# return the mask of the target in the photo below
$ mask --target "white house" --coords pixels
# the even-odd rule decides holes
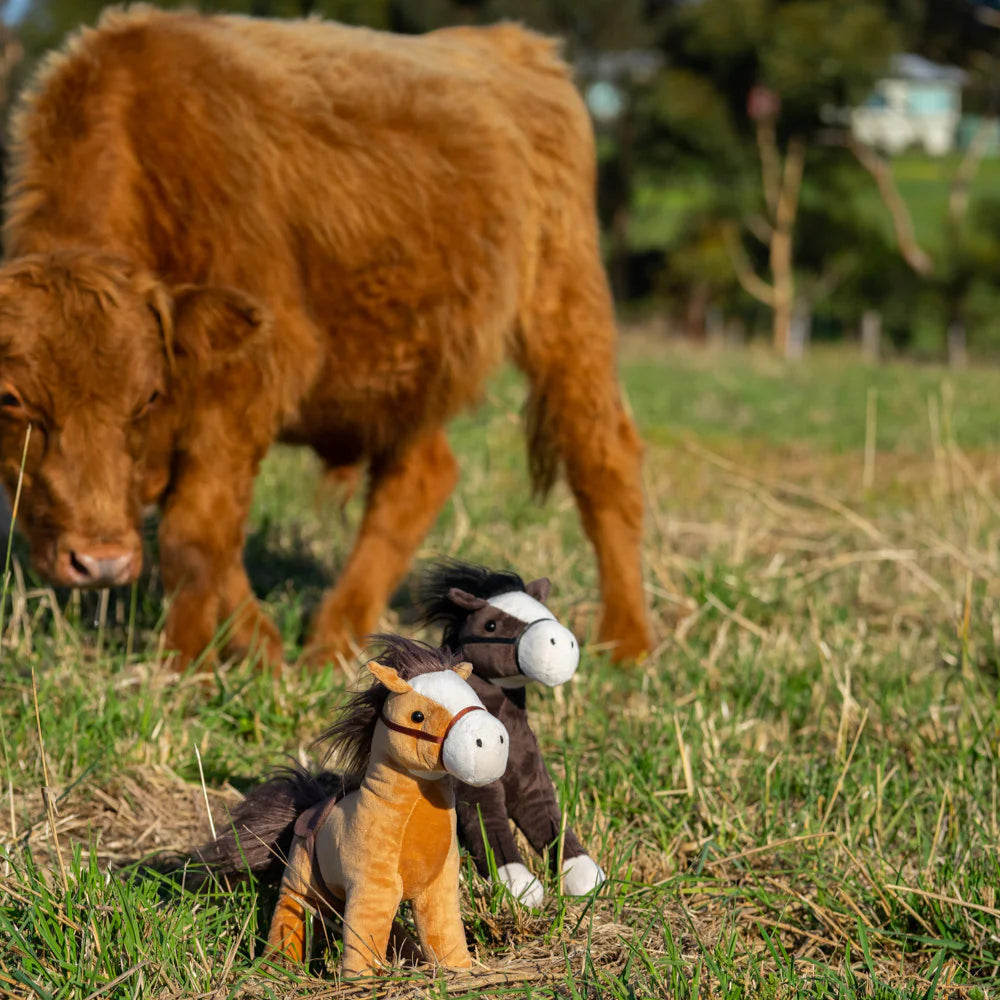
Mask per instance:
[[[899,54],[893,58],[889,74],[877,83],[871,95],[861,107],[851,109],[850,126],[855,139],[893,155],[915,146],[934,156],[944,155],[954,149],[957,129],[961,114],[961,90],[967,76],[960,68],[938,65],[916,54]]]

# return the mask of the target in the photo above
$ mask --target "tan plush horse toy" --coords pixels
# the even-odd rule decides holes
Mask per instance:
[[[267,881],[281,871],[281,884],[268,938],[269,954],[301,962],[306,956],[307,929],[313,913],[343,915],[343,973],[360,974],[382,967],[399,903],[410,900],[424,958],[441,965],[463,969],[471,965],[459,905],[459,869],[454,790],[449,775],[476,786],[497,780],[506,768],[510,737],[502,723],[491,715],[466,680],[472,668],[448,652],[394,636],[383,636],[379,661],[367,664],[376,683],[352,697],[323,737],[340,756],[347,774],[333,783],[330,775],[291,770],[251,790],[233,815],[231,829],[190,857],[184,881],[197,883],[207,875],[227,880],[250,873]],[[274,863],[278,857],[288,857],[282,869]]]

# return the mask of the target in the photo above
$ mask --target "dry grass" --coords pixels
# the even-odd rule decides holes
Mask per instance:
[[[594,645],[595,571],[564,488],[541,510],[527,500],[517,421],[509,415],[520,390],[503,380],[482,417],[460,422],[454,436],[465,467],[462,484],[423,552],[460,555],[554,578],[554,607],[591,645],[574,684],[532,701],[533,718],[573,824],[613,877],[608,889],[586,905],[553,895],[539,914],[512,909],[469,872],[463,907],[480,966],[473,975],[436,979],[430,969],[379,982],[379,996],[985,996],[1000,975],[1000,811],[998,807],[1000,628],[1000,463],[997,451],[967,445],[953,431],[966,405],[961,391],[922,399],[926,449],[886,448],[819,447],[813,440],[726,439],[696,426],[665,426],[648,417],[657,401],[630,381],[631,402],[647,434],[648,591],[660,643],[649,659],[626,674],[613,668]],[[4,796],[0,834],[7,864],[2,919],[30,924],[93,905],[96,943],[125,938],[122,954],[57,995],[134,995],[157,996],[362,996],[372,988],[338,982],[335,955],[316,976],[265,973],[257,960],[267,894],[171,902],[172,931],[153,940],[164,912],[136,888],[124,890],[145,930],[132,945],[99,874],[150,851],[182,849],[207,837],[206,797],[219,824],[241,789],[287,753],[301,757],[340,694],[335,676],[291,674],[278,688],[240,664],[206,683],[163,676],[156,664],[157,595],[140,596],[135,630],[129,630],[128,595],[103,608],[65,601],[16,575],[3,645]],[[266,466],[258,497],[252,564],[290,644],[346,544],[340,514],[314,508],[311,465],[298,455],[280,452]],[[32,968],[34,985],[57,982],[66,961],[41,933],[29,941],[0,945],[0,978],[15,995],[32,995],[14,967]],[[644,366],[680,367],[692,393],[709,396],[719,375],[708,359],[643,350]],[[42,789],[42,741],[56,813],[48,817]],[[59,888],[63,869],[69,890],[42,903],[43,885]],[[756,362],[725,360],[764,380]],[[290,585],[274,565],[295,565]],[[31,686],[32,669],[38,684],[38,726]],[[407,627],[390,610],[385,626]]]

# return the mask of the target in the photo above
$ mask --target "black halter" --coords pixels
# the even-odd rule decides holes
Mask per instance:
[[[524,628],[515,637],[473,637],[465,638],[459,637],[458,643],[462,646],[473,644],[512,645],[516,647],[525,633],[534,625],[544,621],[552,621],[552,618],[540,618],[525,624]]]

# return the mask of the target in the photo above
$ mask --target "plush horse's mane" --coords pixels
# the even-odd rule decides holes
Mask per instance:
[[[371,745],[377,722],[390,691],[378,681],[357,692],[338,712],[334,723],[318,737],[314,744],[328,744],[327,759],[336,756],[346,775],[363,774],[367,767]],[[461,661],[451,650],[435,648],[425,643],[394,635],[382,634],[370,637],[377,646],[370,659],[395,670],[401,678],[408,681],[420,674],[449,669]]]
[[[448,598],[448,591],[455,586],[477,597],[485,599],[513,591],[525,591],[524,580],[513,571],[498,571],[479,565],[452,559],[434,561],[424,569],[416,584],[416,602],[420,610],[419,623],[424,626],[439,625],[443,627],[441,646],[455,651],[459,646],[458,638],[461,627],[469,613]]]

